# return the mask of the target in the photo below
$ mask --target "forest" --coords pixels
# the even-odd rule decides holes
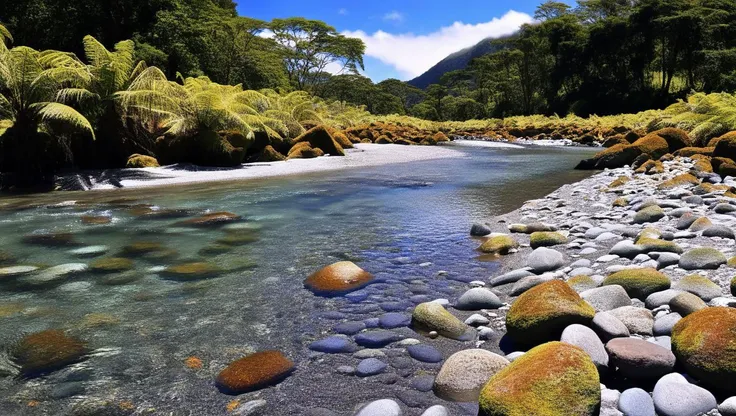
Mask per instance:
[[[348,129],[376,121],[415,129],[401,137],[387,137],[381,142],[433,143],[436,132],[478,134],[503,128],[565,126],[588,126],[583,130],[569,130],[574,134],[594,132],[597,127],[678,126],[708,138],[734,126],[733,96],[736,80],[736,0],[580,0],[576,7],[552,1],[541,4],[535,14],[536,23],[523,26],[515,35],[498,41],[498,52],[475,59],[466,69],[445,73],[440,83],[421,90],[394,78],[375,83],[362,75],[365,46],[359,39],[345,37],[325,22],[295,17],[266,22],[238,15],[231,0],[78,0],[31,0],[6,4],[0,12],[0,170],[4,186],[24,186],[51,182],[55,173],[64,169],[101,169],[127,166],[133,155],[166,163],[181,162],[220,166],[287,156],[296,142],[308,129],[320,125],[346,134],[344,142],[379,139],[378,135],[351,135]],[[327,66],[341,66],[340,74],[327,73]]]

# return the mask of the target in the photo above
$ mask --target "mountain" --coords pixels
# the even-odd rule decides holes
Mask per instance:
[[[439,83],[441,78],[445,73],[466,68],[472,59],[488,54],[494,53],[506,47],[503,41],[511,39],[511,36],[501,38],[487,38],[475,45],[452,54],[448,56],[420,76],[407,83],[418,88],[424,89],[430,85]]]

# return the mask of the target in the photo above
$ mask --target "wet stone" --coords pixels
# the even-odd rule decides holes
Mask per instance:
[[[349,338],[341,336],[331,336],[324,339],[312,342],[309,346],[310,350],[319,352],[335,354],[338,353],[343,353],[354,352],[356,349],[355,345],[351,342]]]
[[[358,334],[354,338],[358,345],[369,348],[381,348],[394,342],[399,341],[404,338],[402,335],[389,331],[381,330],[375,330]]]
[[[400,313],[395,312],[391,312],[383,315],[379,318],[379,324],[381,328],[388,329],[392,329],[409,326],[411,322],[411,315]]]
[[[407,347],[407,351],[412,358],[419,361],[429,363],[437,363],[443,361],[442,353],[435,348],[429,345],[423,344],[414,345]]]

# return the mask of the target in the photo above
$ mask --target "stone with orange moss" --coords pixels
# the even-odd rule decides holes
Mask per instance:
[[[240,394],[260,389],[278,383],[290,375],[294,369],[294,363],[278,351],[262,351],[246,356],[231,363],[218,375],[216,382],[219,389],[224,392],[230,394]]]
[[[361,288],[369,284],[374,280],[373,275],[365,271],[355,264],[349,261],[342,261],[325,267],[309,276],[304,282],[306,288],[317,294],[327,296],[338,296]]]
[[[539,285],[523,293],[512,305],[507,315],[506,325],[509,336],[514,340],[522,344],[537,344],[558,338],[562,331],[568,326],[574,324],[590,324],[595,314],[594,308],[587,303],[564,281],[554,280]]]
[[[80,218],[83,225],[104,225],[112,223],[112,217],[108,216],[99,216],[85,215]]]
[[[162,270],[161,275],[169,279],[183,281],[187,281],[203,279],[214,277],[222,273],[223,269],[213,264],[205,262],[196,262],[194,263],[186,263],[168,267],[163,272]]]
[[[21,339],[16,345],[11,348],[11,356],[13,360],[20,368],[21,373],[26,377],[34,377],[52,372],[67,366],[84,360],[88,352],[86,344],[80,340],[69,336],[59,330],[46,330],[28,335]]]
[[[731,394],[736,393],[736,309],[725,307],[711,307],[693,313],[680,320],[674,327],[672,333],[672,349],[679,363],[681,363],[690,375],[717,389],[726,391]]]
[[[596,416],[601,402],[600,381],[598,371],[587,353],[575,346],[559,342],[551,342],[537,347],[516,359],[511,364],[494,375],[480,392],[480,416],[526,416],[530,415],[551,416]]]
[[[185,364],[188,368],[197,370],[203,368],[203,364],[202,360],[197,357],[193,356],[189,356],[184,362]]]

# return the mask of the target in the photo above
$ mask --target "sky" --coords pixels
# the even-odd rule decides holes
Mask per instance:
[[[515,32],[521,24],[533,22],[532,14],[542,0],[460,0],[456,3],[452,1],[424,0],[364,0],[351,2],[330,0],[273,0],[267,1],[237,0],[239,15],[265,20],[296,16],[325,21],[344,35],[361,38],[366,44],[365,69],[364,74],[376,82],[389,78],[408,80],[420,75],[449,54],[473,45],[490,36],[498,37]]]

